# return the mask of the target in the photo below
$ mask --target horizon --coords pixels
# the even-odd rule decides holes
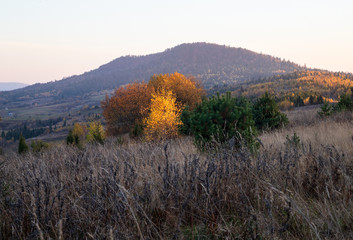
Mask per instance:
[[[129,55],[140,56],[157,53],[184,43],[204,42],[241,48],[291,61],[302,66],[337,72],[353,72],[353,31],[349,31],[353,18],[349,10],[353,8],[353,3],[349,1],[298,1],[294,3],[285,3],[275,0],[264,2],[258,0],[247,3],[222,0],[216,3],[209,1],[192,1],[164,2],[160,0],[124,2],[108,0],[72,1],[35,0],[31,1],[20,0],[4,2],[0,11],[0,28],[3,32],[0,36],[0,82],[18,82],[27,84],[44,83],[61,79],[93,70],[100,66],[120,57]]]

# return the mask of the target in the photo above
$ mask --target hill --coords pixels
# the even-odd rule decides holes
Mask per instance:
[[[136,81],[148,80],[153,74],[179,72],[185,75],[192,75],[201,80],[205,87],[209,88],[217,84],[231,84],[261,77],[267,77],[279,74],[289,73],[302,68],[299,65],[270,56],[253,52],[242,48],[236,48],[205,43],[193,43],[191,44],[183,44],[167,50],[163,52],[142,56],[126,56],[118,58],[96,69],[81,75],[73,76],[59,81],[55,81],[43,84],[36,84],[23,89],[13,91],[4,93],[0,93],[0,103],[22,99],[46,98],[50,97],[54,99],[64,99],[68,97],[74,97],[103,90],[116,88],[122,85]]]
[[[331,101],[337,101],[340,95],[347,92],[353,85],[353,74],[349,73],[332,72],[321,70],[303,70],[299,71],[296,71],[292,73],[264,78],[260,78],[256,80],[245,81],[240,83],[220,86],[215,86],[208,92],[212,93],[219,92],[221,93],[229,91],[236,95],[242,95],[249,98],[256,98],[268,91],[274,93],[278,100],[288,100],[294,103],[300,97],[303,101],[305,103],[309,104],[309,101],[315,101],[318,97],[322,96],[322,98]]]
[[[0,82],[0,91],[9,91],[17,89],[26,87],[27,86],[29,85],[27,84],[15,82]]]

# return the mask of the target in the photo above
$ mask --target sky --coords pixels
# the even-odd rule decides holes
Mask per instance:
[[[334,71],[353,72],[353,0],[298,0],[294,1],[280,0],[240,0],[179,0],[175,1],[169,0],[50,0],[0,0],[0,82],[44,83],[92,70],[118,57],[128,55],[144,55],[159,52],[183,43],[206,42],[235,47],[241,47],[257,52],[279,57],[309,67]]]

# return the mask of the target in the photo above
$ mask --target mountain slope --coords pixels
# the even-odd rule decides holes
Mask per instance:
[[[202,43],[193,43],[191,44],[183,44],[167,50],[163,52],[144,56],[129,56],[121,57],[94,70],[77,76],[73,76],[59,81],[32,85],[26,88],[9,92],[0,93],[0,102],[22,98],[34,99],[40,97],[51,97],[61,99],[68,97],[76,96],[108,89],[113,89],[122,85],[135,81],[147,81],[154,74],[179,72],[185,75],[192,75],[201,80],[206,88],[212,87],[217,84],[226,84],[239,82],[260,77],[267,77],[272,75],[292,72],[301,68],[296,64],[266,55],[260,54],[241,48],[233,48],[214,44]]]
[[[216,86],[208,91],[212,93],[218,92],[222,93],[229,91],[236,95],[241,95],[250,98],[257,98],[267,91],[274,93],[278,100],[288,100],[294,103],[296,102],[299,95],[305,104],[309,104],[310,97],[314,103],[318,96],[322,96],[324,100],[333,101],[337,101],[340,95],[349,91],[353,86],[353,74],[347,73],[332,72],[321,70],[302,70],[300,71],[296,71],[292,73],[264,78],[220,87]]]

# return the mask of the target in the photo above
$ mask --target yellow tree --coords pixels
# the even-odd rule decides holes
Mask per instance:
[[[175,137],[178,135],[178,128],[182,123],[180,119],[181,107],[177,105],[176,100],[171,91],[166,91],[162,88],[158,94],[152,94],[149,116],[145,120],[145,136],[147,141],[156,140],[160,140]]]
[[[203,96],[205,96],[205,92],[200,83],[199,83],[192,77],[187,77],[182,74],[176,72],[173,74],[166,74],[162,75],[162,74],[152,76],[148,83],[148,87],[153,88],[157,92],[163,89],[167,91],[172,91],[176,98],[176,102],[184,105],[188,105],[190,109],[193,109],[197,104],[201,102]]]
[[[85,131],[84,126],[80,125],[82,124],[76,123],[75,122],[74,127],[72,131],[73,134],[78,136],[81,139],[79,140],[83,140],[85,137]]]
[[[96,142],[102,144],[104,143],[105,138],[106,138],[104,129],[100,122],[98,121],[94,121],[96,122],[91,122],[89,126],[89,131],[86,137],[88,142]]]

